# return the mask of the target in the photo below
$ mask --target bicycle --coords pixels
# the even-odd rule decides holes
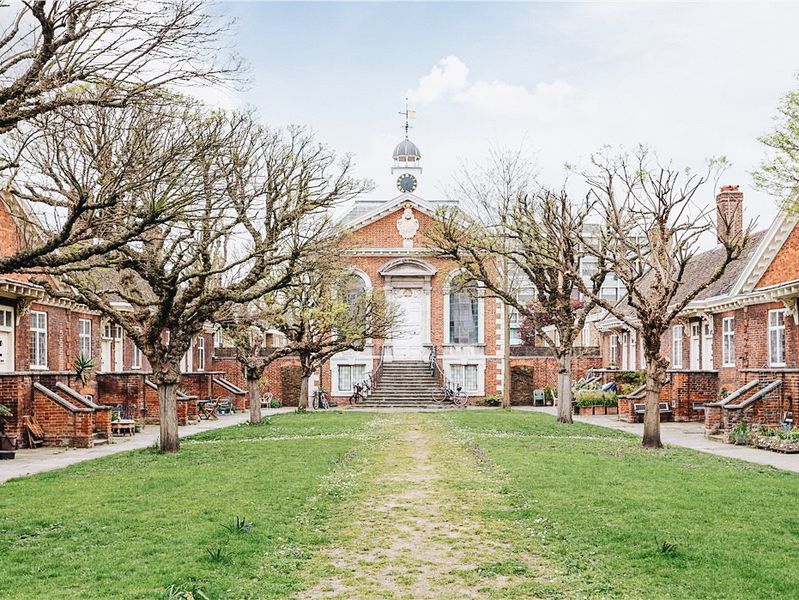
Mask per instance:
[[[329,409],[330,405],[327,394],[324,389],[318,388],[313,395],[312,406],[314,410],[325,409]]]
[[[432,390],[431,395],[433,402],[440,406],[447,402],[452,402],[457,407],[465,407],[468,402],[468,395],[462,390],[462,386],[458,385],[454,391],[451,387],[445,385]]]
[[[353,391],[349,398],[350,405],[354,405],[365,399],[361,391],[363,389],[363,385],[359,384],[353,384]]]

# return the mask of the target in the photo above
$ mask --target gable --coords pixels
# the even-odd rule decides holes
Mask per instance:
[[[754,287],[756,289],[766,287],[799,279],[799,224],[794,224],[792,229],[786,237]]]
[[[404,240],[398,227],[398,222],[403,221],[404,213],[406,208],[410,209],[412,215],[410,227],[415,227],[415,223],[418,223],[418,228],[413,236],[413,249],[426,246],[426,235],[434,220],[429,213],[411,201],[408,201],[394,207],[390,211],[351,229],[350,244],[356,248],[388,248],[395,249],[404,247]]]

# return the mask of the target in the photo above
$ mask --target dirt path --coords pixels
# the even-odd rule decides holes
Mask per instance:
[[[496,484],[479,468],[475,455],[448,436],[441,420],[422,414],[407,413],[393,415],[383,421],[387,435],[383,444],[374,450],[359,477],[365,487],[358,500],[344,503],[334,530],[335,544],[328,547],[312,563],[308,576],[310,586],[299,598],[437,598],[532,597],[522,591],[525,583],[538,578],[545,570],[535,557],[515,554],[502,542],[501,524],[485,518],[480,512],[497,508],[503,499],[496,490]]]

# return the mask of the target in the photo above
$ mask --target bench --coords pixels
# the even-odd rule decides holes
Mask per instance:
[[[38,423],[34,417],[24,415],[23,420],[25,428],[26,436],[29,448],[36,448],[43,445],[44,441],[44,432],[42,428]]]
[[[111,422],[111,429],[113,435],[128,435],[133,436],[135,432],[135,420],[131,419],[119,419]]]
[[[787,411],[784,416],[782,420],[782,425],[784,429],[788,430],[792,428],[793,424],[793,420],[792,411]]]
[[[638,417],[639,415],[643,417],[646,407],[645,403],[633,403],[633,413]],[[672,412],[670,405],[666,402],[659,402],[659,411],[660,415],[670,415]]]

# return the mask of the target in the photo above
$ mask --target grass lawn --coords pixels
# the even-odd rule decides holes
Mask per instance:
[[[523,412],[496,412],[489,416],[477,411],[450,413],[441,417],[458,431],[459,439],[485,453],[485,468],[497,468],[505,482],[510,508],[501,507],[490,516],[514,521],[517,545],[533,534],[540,538],[543,555],[560,568],[560,581],[590,596],[612,596],[666,598],[799,598],[799,475],[680,449],[649,451],[638,448],[639,440],[625,434],[587,425],[562,426],[546,415]]]
[[[494,411],[375,414],[359,412],[274,416],[264,426],[239,426],[207,432],[184,441],[179,455],[163,456],[148,450],[128,452],[0,485],[0,598],[183,598],[182,590],[201,590],[210,599],[316,597],[345,598],[794,598],[799,596],[799,475],[679,449],[645,451],[627,434],[582,424],[564,427],[542,413]],[[228,531],[237,515],[254,524],[248,532]]]
[[[278,415],[259,427],[242,426],[207,432],[184,441],[179,455],[159,455],[150,450],[134,451],[76,465],[60,471],[10,481],[0,487],[0,598],[169,598],[169,591],[201,589],[211,598],[284,597],[297,588],[299,567],[326,538],[322,527],[336,506],[325,493],[327,476],[354,456],[369,436],[374,415],[360,414]],[[236,534],[225,529],[239,515],[254,524],[250,532]]]

